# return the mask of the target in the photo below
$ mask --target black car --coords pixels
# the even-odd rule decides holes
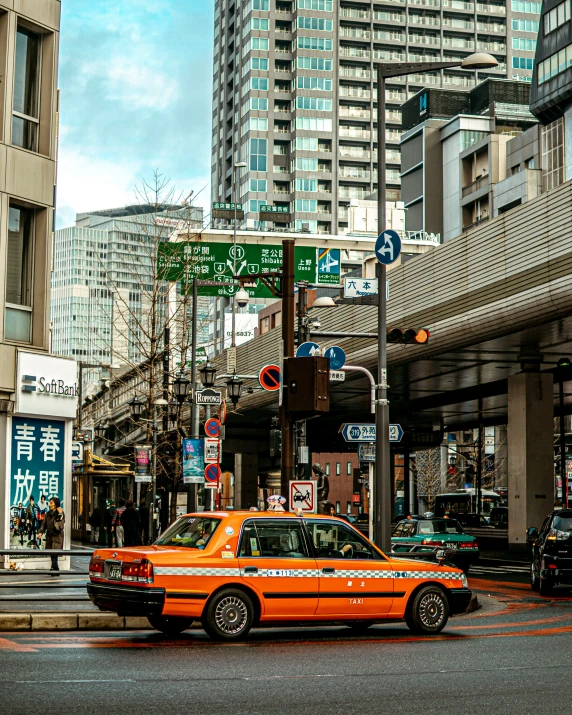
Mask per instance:
[[[529,540],[533,540],[532,544],[531,585],[532,589],[540,591],[540,595],[550,595],[556,585],[563,584],[572,585],[572,510],[559,510],[551,513],[545,520],[539,532],[536,528],[529,528],[528,533]]]

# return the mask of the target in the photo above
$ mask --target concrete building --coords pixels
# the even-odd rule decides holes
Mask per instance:
[[[215,6],[212,149],[212,201],[232,201],[233,164],[246,161],[248,167],[238,170],[236,198],[245,205],[248,225],[254,227],[261,204],[288,207],[292,213],[292,228],[300,231],[305,223],[311,232],[342,233],[348,229],[348,207],[352,199],[365,199],[374,192],[377,182],[377,142],[374,103],[376,98],[375,63],[379,61],[405,61],[460,60],[476,50],[492,53],[500,63],[496,69],[477,73],[456,69],[392,79],[387,82],[387,200],[400,201],[400,168],[401,104],[424,87],[469,88],[489,76],[531,80],[540,3],[517,0],[506,2],[473,2],[462,0],[339,0],[217,0]]]
[[[158,241],[167,239],[174,229],[181,227],[194,231],[202,228],[202,209],[197,207],[137,205],[78,214],[75,226],[56,231],[52,285],[52,348],[55,354],[70,356],[89,364],[138,364],[143,358],[140,335],[150,303],[154,298],[153,279],[156,245]],[[208,339],[208,299],[201,298],[199,308],[199,342],[205,345]],[[85,370],[85,389],[96,389],[102,370]]]
[[[52,254],[57,148],[58,104],[57,80],[60,14],[60,0],[29,1],[0,0],[0,266],[0,526],[1,548],[43,548],[46,542],[36,536],[41,517],[50,497],[59,497],[66,512],[71,504],[71,453],[72,425],[77,403],[77,369],[74,360],[53,357],[49,353],[49,297]],[[47,559],[25,560],[25,566],[46,565]],[[0,566],[7,567],[10,559],[2,556]],[[64,546],[69,549],[69,536],[66,532]],[[33,518],[21,519],[29,511]]]
[[[424,90],[404,104],[403,113],[406,130],[402,137],[402,195],[407,213],[406,223],[409,230],[440,234],[445,242],[495,215],[493,198],[496,185],[507,177],[507,148],[514,137],[518,138],[530,128],[536,131],[537,121],[528,109],[530,84],[518,81],[489,79],[470,91],[463,93],[437,89]],[[527,189],[529,198],[535,196],[532,176]],[[515,157],[509,160],[516,163],[522,143],[514,146]],[[515,201],[514,192],[505,195],[502,201]],[[512,191],[515,187],[505,186],[503,193]],[[534,164],[529,162],[526,167],[532,169]]]

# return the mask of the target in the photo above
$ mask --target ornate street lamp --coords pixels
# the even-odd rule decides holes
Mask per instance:
[[[214,387],[215,382],[216,378],[216,368],[214,368],[208,360],[200,370],[199,370],[201,382],[204,388],[210,388]]]
[[[241,396],[243,381],[239,379],[236,375],[234,375],[226,382],[228,395],[230,398],[235,408]]]
[[[171,423],[175,423],[177,421],[178,407],[183,402],[170,401],[168,407],[168,418]]]
[[[105,438],[107,434],[107,428],[104,424],[99,424],[95,426],[95,432],[96,438],[101,440]]]
[[[175,397],[178,403],[181,405],[185,402],[189,394],[190,386],[190,381],[183,376],[184,375],[180,375],[172,382],[173,392]]]
[[[142,416],[144,406],[144,402],[136,397],[128,403],[130,410],[130,412],[132,419],[137,420]]]

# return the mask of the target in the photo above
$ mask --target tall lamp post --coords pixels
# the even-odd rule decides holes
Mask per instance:
[[[232,200],[234,204],[233,239],[233,275],[236,276],[237,272],[237,210],[236,206],[237,202],[237,179],[238,169],[247,167],[247,162],[237,162],[233,164],[232,179]],[[236,299],[233,295],[232,300],[231,347],[236,347],[236,332],[235,328],[236,318]],[[223,324],[223,335],[222,346],[224,350],[225,329]]]
[[[388,401],[386,331],[387,316],[386,293],[386,266],[378,262],[376,268],[379,295],[378,310],[378,379],[376,409],[376,464],[374,494],[374,537],[376,545],[386,552],[391,550],[391,492],[389,426],[389,405]],[[485,53],[474,53],[460,62],[383,63],[377,64],[377,111],[378,149],[378,235],[386,229],[386,168],[385,153],[386,149],[385,126],[385,81],[389,78],[415,73],[438,71],[442,69],[459,67],[469,70],[485,69],[494,67],[498,64],[494,57]]]

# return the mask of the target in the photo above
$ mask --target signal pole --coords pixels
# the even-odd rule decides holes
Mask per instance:
[[[282,241],[283,251],[283,263],[281,281],[282,305],[282,334],[283,358],[294,358],[295,306],[294,281],[294,251],[295,241],[291,239],[286,239]],[[281,474],[281,495],[287,496],[289,488],[289,482],[293,480],[295,475],[294,444],[294,425],[290,419],[283,403],[281,409],[282,445]]]

